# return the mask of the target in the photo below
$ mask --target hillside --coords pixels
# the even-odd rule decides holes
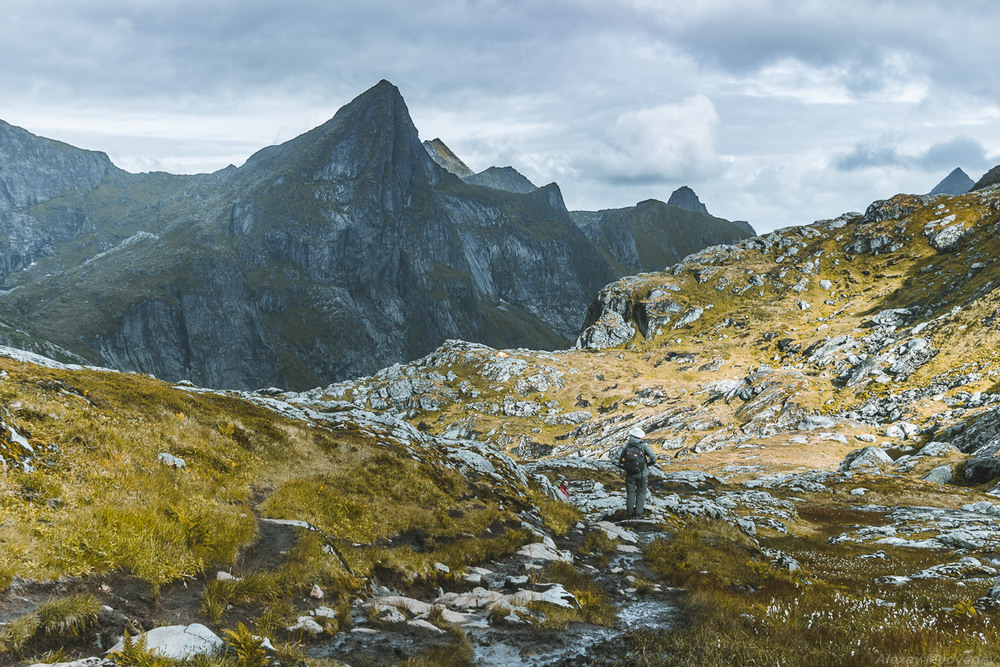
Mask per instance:
[[[568,346],[577,335],[585,308],[604,284],[641,267],[622,263],[588,238],[573,221],[556,183],[518,193],[464,182],[436,163],[461,164],[441,141],[422,143],[399,90],[383,80],[345,106],[330,121],[288,142],[260,150],[241,166],[201,175],[129,174],[114,167],[103,154],[79,150],[8,126],[0,127],[0,229],[8,246],[0,247],[0,278],[5,295],[0,306],[0,341],[51,355],[215,387],[303,389],[369,373],[389,364],[425,356],[448,338],[463,338],[494,346],[551,349]],[[735,226],[701,238],[709,244],[748,236],[747,230]]]
[[[887,655],[940,660],[1000,660],[996,549],[1000,548],[999,457],[1000,430],[994,254],[1000,215],[1000,187],[956,197],[898,196],[849,215],[697,252],[668,270],[621,279],[601,290],[576,349],[552,352],[497,348],[453,340],[420,360],[305,392],[224,393],[132,375],[56,364],[5,349],[1,362],[5,426],[0,568],[7,589],[0,607],[0,660],[34,660],[61,642],[68,657],[92,655],[91,646],[157,626],[203,624],[231,648],[259,646],[249,632],[269,637],[277,648],[258,663],[327,664],[530,664],[566,665],[585,654],[592,664],[879,664]],[[659,458],[644,518],[624,521],[622,478],[608,456],[638,424]]]

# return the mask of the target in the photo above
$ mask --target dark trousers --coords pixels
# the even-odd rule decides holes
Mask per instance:
[[[643,474],[644,475],[630,476],[625,476],[627,518],[635,518],[642,515],[646,499],[647,491],[647,483],[648,479],[647,475]]]

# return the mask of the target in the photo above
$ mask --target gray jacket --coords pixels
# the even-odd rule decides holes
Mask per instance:
[[[644,477],[648,475],[648,467],[654,465],[657,460],[656,456],[647,443],[641,440],[637,441],[645,456],[646,465],[641,474]],[[625,445],[616,452],[614,459],[615,464],[621,467],[620,461],[625,449],[628,445],[628,443]]]

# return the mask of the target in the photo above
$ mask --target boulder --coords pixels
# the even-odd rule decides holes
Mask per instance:
[[[503,597],[501,593],[485,589],[486,588],[478,587],[469,592],[460,593],[449,592],[439,597],[434,603],[441,604],[453,609],[468,610],[489,608]]]
[[[918,451],[916,455],[921,456],[941,457],[952,453],[956,453],[959,451],[957,447],[949,443],[936,441],[932,441],[927,444]]]
[[[392,595],[378,598],[372,601],[371,606],[379,613],[388,609],[402,609],[407,611],[413,615],[424,615],[430,612],[432,605],[422,601],[402,596]]]
[[[851,452],[846,456],[840,465],[839,470],[842,471],[854,470],[863,467],[879,468],[885,465],[892,465],[893,461],[882,449],[872,446],[868,446]]]
[[[520,590],[513,594],[504,596],[497,604],[508,607],[525,607],[532,602],[542,602],[568,608],[578,607],[579,604],[574,595],[568,591],[560,584],[540,584],[533,590]]]
[[[182,625],[164,626],[152,629],[144,634],[148,650],[159,656],[176,660],[187,660],[200,655],[210,655],[223,648],[224,641],[208,628],[203,625],[195,623],[187,626]],[[120,641],[110,649],[109,653],[122,651],[124,647],[124,641]]]
[[[960,223],[946,227],[939,231],[932,233],[928,239],[931,246],[939,251],[946,251],[954,249],[959,243],[966,231],[965,226]]]
[[[920,429],[917,425],[907,422],[898,422],[886,428],[885,433],[886,437],[905,440],[909,439],[919,434]]]
[[[299,616],[295,624],[287,626],[286,631],[290,633],[295,633],[299,632],[314,636],[318,636],[324,632],[324,628],[310,616]]]
[[[922,480],[939,484],[946,484],[951,482],[953,478],[953,471],[951,465],[943,465],[934,468],[921,478]]]
[[[606,521],[600,521],[594,525],[606,534],[609,539],[617,539],[623,542],[627,542],[633,544],[638,543],[638,538],[637,534],[630,530],[621,527],[613,523]]]
[[[704,309],[699,307],[693,307],[686,310],[674,325],[673,328],[676,329],[680,328],[696,321],[701,318],[704,312]]]
[[[416,619],[407,622],[407,626],[424,630],[425,630],[434,634],[443,634],[445,631],[439,628],[428,621],[423,619]]]
[[[544,543],[540,542],[522,546],[517,552],[517,554],[535,560],[572,562],[573,558],[571,553],[567,551],[560,551]]]

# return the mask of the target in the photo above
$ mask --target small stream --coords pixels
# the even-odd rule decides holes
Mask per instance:
[[[618,600],[618,620],[614,626],[606,627],[584,624],[574,624],[564,630],[541,634],[531,629],[511,628],[469,628],[467,632],[474,645],[476,664],[486,666],[498,665],[515,667],[523,665],[542,666],[576,665],[587,664],[585,660],[592,648],[608,642],[616,642],[624,634],[640,627],[655,630],[675,628],[680,624],[679,609],[674,603],[670,591],[640,595],[633,593],[622,593],[625,597]],[[637,556],[630,554],[620,554],[607,568],[622,568],[622,574],[633,570]],[[596,576],[607,581],[609,592],[614,592],[613,574],[602,572]]]
[[[656,630],[676,627],[679,621],[677,608],[670,600],[658,595],[654,598],[640,598],[628,601],[620,608],[618,623],[613,627],[578,625],[546,635],[535,635],[531,630],[511,633],[498,628],[469,630],[469,635],[474,644],[476,664],[486,666],[501,665],[506,667],[529,666],[579,665],[593,647],[616,639],[627,632],[640,627]]]

